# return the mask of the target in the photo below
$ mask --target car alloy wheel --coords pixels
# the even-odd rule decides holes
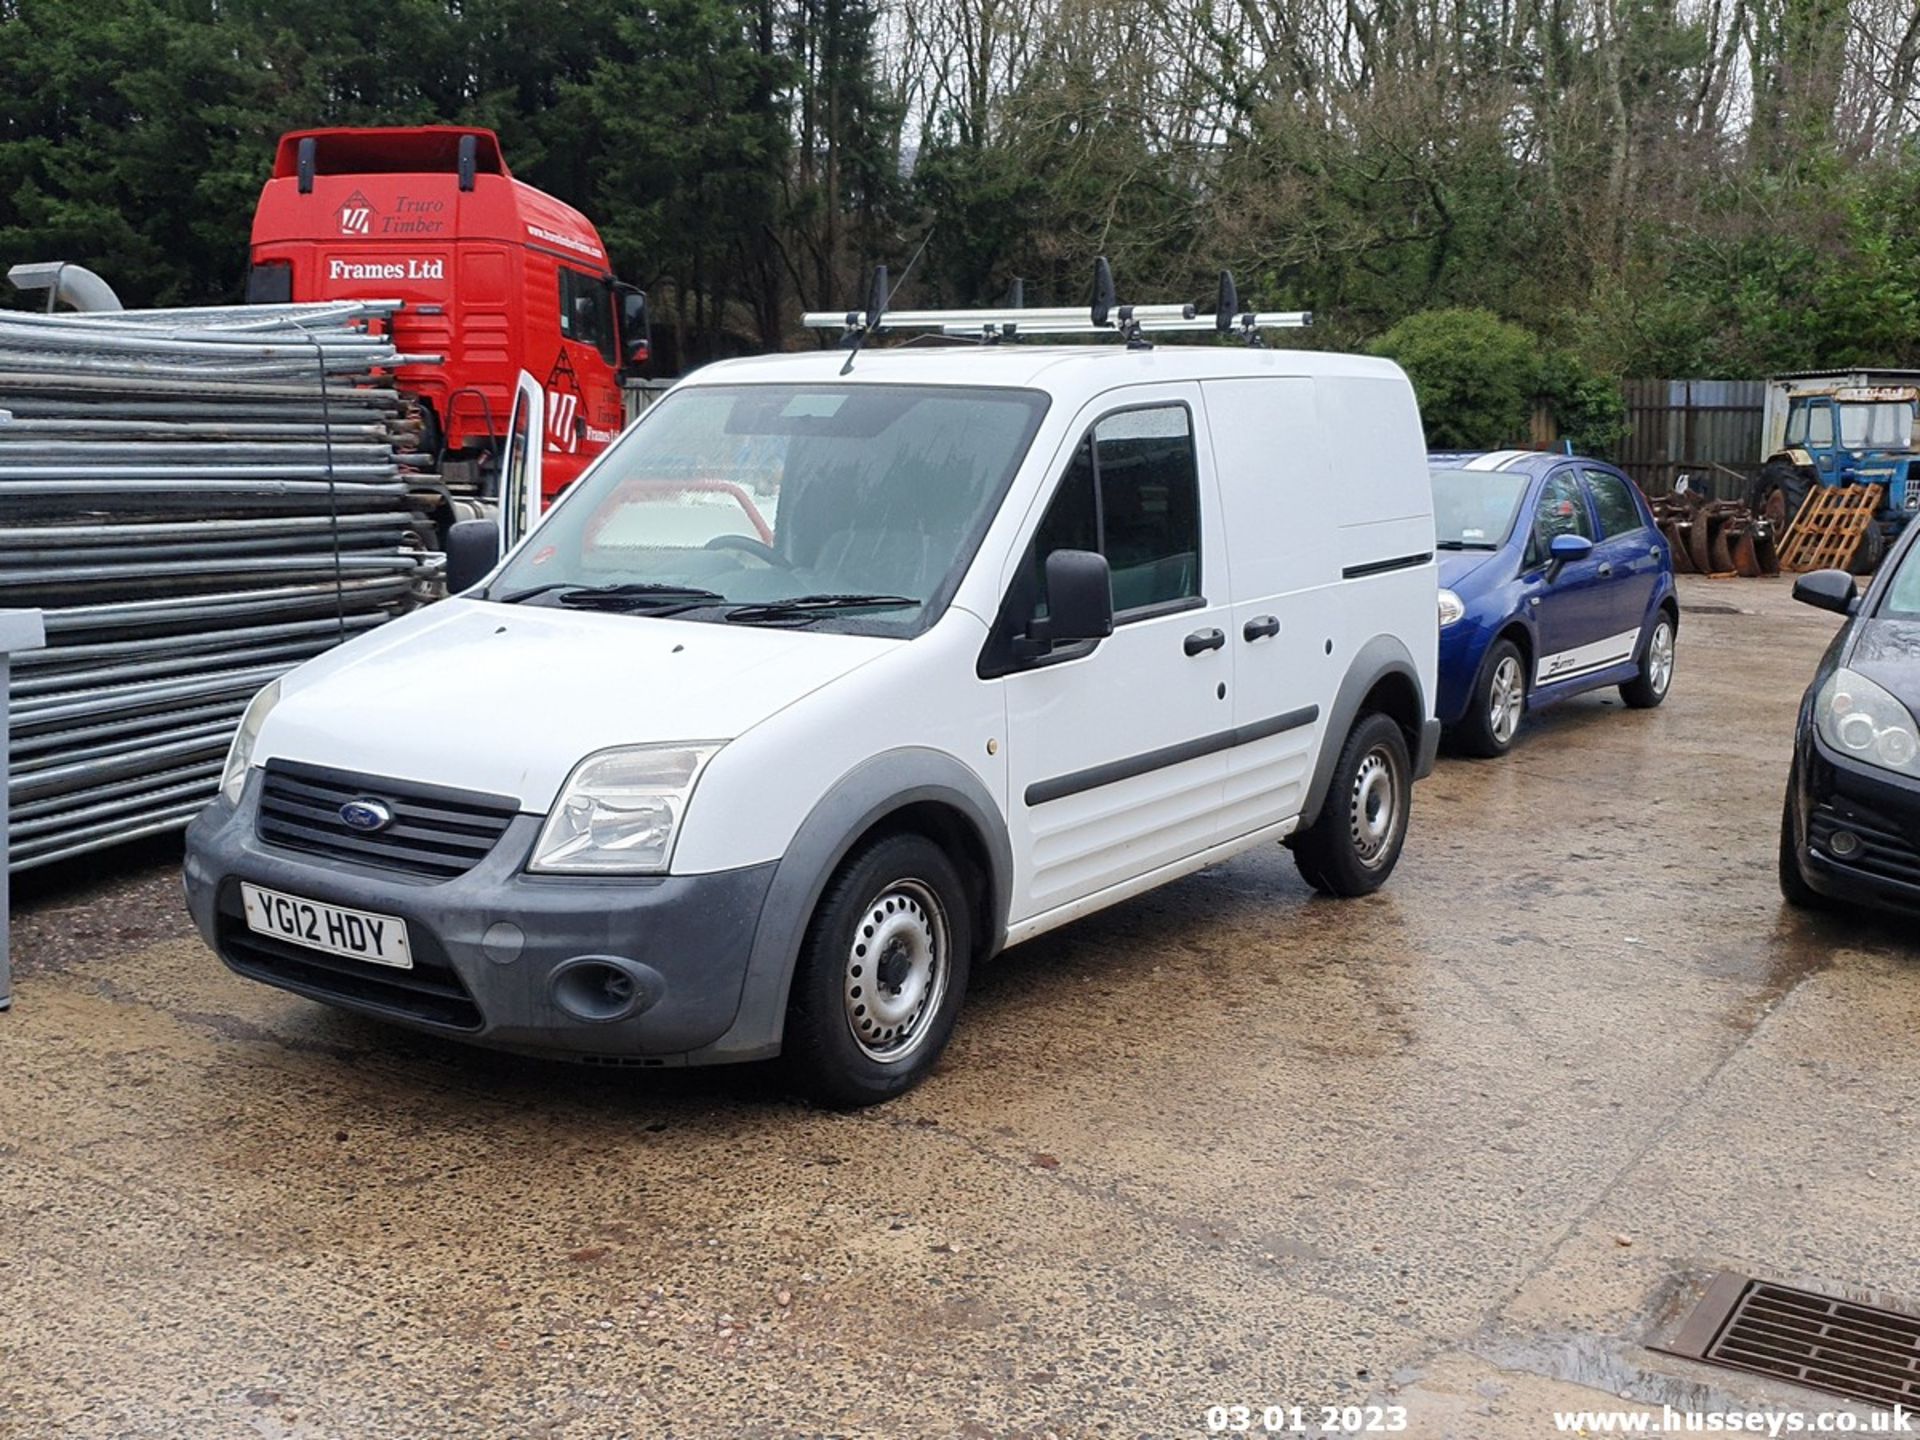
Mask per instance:
[[[1518,728],[1525,701],[1525,680],[1517,656],[1507,655],[1501,658],[1491,678],[1489,688],[1489,729],[1494,740],[1503,747],[1511,742]]]
[[[1663,617],[1657,623],[1649,642],[1646,664],[1647,679],[1654,694],[1664,696],[1671,682],[1675,664],[1675,640],[1671,623]]]

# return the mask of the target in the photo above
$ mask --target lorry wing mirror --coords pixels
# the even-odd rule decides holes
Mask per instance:
[[[625,286],[621,292],[621,330],[624,354],[629,365],[637,366],[646,363],[650,356],[650,319],[647,297],[643,291]]]
[[[1113,605],[1109,563],[1103,555],[1091,551],[1065,549],[1052,551],[1045,559],[1048,610],[1043,638],[1052,645],[1107,638],[1113,632]]]
[[[1854,578],[1846,571],[1839,569],[1824,569],[1800,576],[1793,585],[1792,596],[1796,601],[1844,615],[1853,614],[1857,607],[1858,599]]]
[[[448,529],[446,545],[447,565],[447,586],[450,594],[459,594],[473,587],[490,572],[498,561],[500,552],[500,531],[496,521],[489,519],[472,519],[457,522]]]

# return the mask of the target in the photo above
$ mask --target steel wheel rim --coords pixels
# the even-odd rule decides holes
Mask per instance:
[[[1378,868],[1389,854],[1402,811],[1398,765],[1385,745],[1376,745],[1363,756],[1356,771],[1350,802],[1350,830],[1357,860],[1368,869]]]
[[[1490,686],[1489,709],[1490,729],[1495,740],[1502,746],[1508,744],[1516,733],[1525,697],[1524,681],[1517,658],[1511,655],[1502,656],[1493,674]]]
[[[1648,667],[1649,679],[1655,694],[1664,695],[1671,681],[1675,663],[1675,647],[1672,627],[1663,619],[1657,626],[1649,644]]]
[[[917,879],[901,879],[886,886],[866,907],[856,925],[843,970],[843,1010],[854,1042],[868,1058],[884,1063],[896,1063],[916,1053],[926,1040],[945,994],[948,974],[948,927],[944,908],[930,886]]]

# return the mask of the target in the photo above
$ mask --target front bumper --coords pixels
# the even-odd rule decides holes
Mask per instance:
[[[1444,727],[1456,726],[1467,714],[1480,667],[1491,637],[1489,632],[1470,619],[1463,619],[1439,631],[1437,696],[1435,712]]]
[[[1795,773],[1792,837],[1806,882],[1816,891],[1838,900],[1879,908],[1920,911],[1920,782],[1838,756],[1816,737],[1804,744]],[[1835,839],[1844,834],[1854,838],[1848,854],[1836,854]]]
[[[237,808],[217,800],[192,823],[186,838],[185,885],[190,913],[206,942],[235,973],[338,1006],[439,1034],[504,1049],[671,1063],[709,1046],[727,1032],[740,1008],[748,963],[774,863],[711,874],[618,879],[528,876],[522,869],[542,821],[519,815],[485,859],[464,874],[438,882],[263,844],[255,833],[260,774],[254,772]],[[239,894],[242,880],[315,901],[404,918],[415,964],[408,971],[334,956],[255,934],[246,927]],[[630,1003],[582,1003],[581,959],[618,961]]]

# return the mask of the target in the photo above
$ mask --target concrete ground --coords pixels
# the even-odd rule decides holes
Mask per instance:
[[[1774,884],[1776,834],[1796,701],[1835,620],[1789,603],[1784,582],[1689,582],[1675,692],[1661,711],[1626,712],[1611,691],[1539,716],[1505,762],[1446,760],[1419,792],[1407,856],[1386,892],[1354,904],[1313,899],[1278,846],[1240,858],[1013,951],[980,977],[939,1075],[902,1101],[854,1116],[806,1110],[761,1072],[617,1073],[492,1056],[352,1018],[228,975],[191,935],[165,848],[33,885],[21,903],[16,1011],[0,1018],[0,1435],[30,1440],[115,1436],[438,1437],[1203,1436],[1213,1405],[1303,1405],[1369,1401],[1408,1407],[1406,1434],[1481,1440],[1556,1434],[1551,1412],[1639,1402],[1717,1408],[1838,1404],[1652,1352],[1717,1268],[1920,1300],[1920,948],[1910,924],[1789,913]]]

